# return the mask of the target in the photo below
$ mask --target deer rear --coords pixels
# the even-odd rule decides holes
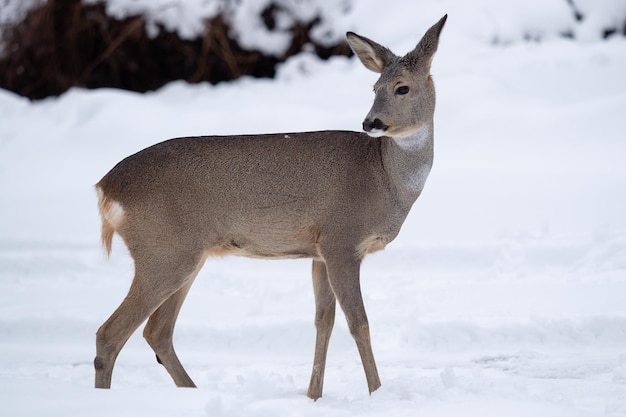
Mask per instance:
[[[172,337],[177,316],[192,283],[207,258],[211,256],[238,255],[259,258],[311,258],[316,310],[315,322],[317,333],[313,369],[308,394],[313,400],[321,397],[327,350],[334,321],[336,300],[344,312],[362,360],[370,393],[378,388],[380,383],[371,347],[368,322],[361,295],[359,277],[360,264],[366,254],[382,249],[395,238],[412,205],[420,194],[432,165],[435,94],[430,74],[430,66],[446,16],[429,29],[413,51],[401,58],[367,38],[348,32],[348,42],[366,67],[382,74],[376,85],[374,105],[363,123],[365,132],[327,131],[280,134],[177,138],[154,145],[122,160],[96,184],[102,221],[102,240],[109,253],[113,234],[119,233],[135,262],[135,275],[128,294],[119,307],[97,332],[95,367],[97,388],[109,388],[115,359],[130,335],[147,319],[144,336],[178,386],[191,387],[196,386],[182,366],[173,348]]]

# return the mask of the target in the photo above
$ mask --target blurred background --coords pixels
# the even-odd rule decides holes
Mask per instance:
[[[352,55],[344,39],[344,32],[358,25],[363,2],[358,0],[41,0],[0,0],[0,87],[32,99],[38,99],[63,93],[72,87],[112,87],[141,92],[157,89],[172,80],[184,80],[191,83],[206,81],[214,83],[236,79],[242,76],[274,77],[277,64],[305,50],[325,59],[337,55]],[[424,6],[427,11],[434,4],[454,17],[476,17],[464,23],[472,28],[467,33],[483,36],[485,41],[500,44],[519,41],[536,42],[555,36],[587,41],[591,39],[626,35],[626,2],[618,0],[474,1],[471,5],[448,0]],[[393,1],[379,7],[393,7]],[[367,16],[367,20],[377,23],[373,16]]]

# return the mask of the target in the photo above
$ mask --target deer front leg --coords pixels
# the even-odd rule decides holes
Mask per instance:
[[[307,394],[310,399],[317,400],[322,396],[324,375],[329,342],[334,324],[335,314],[336,299],[329,282],[325,264],[323,262],[314,260],[312,270],[313,281],[316,309],[315,321],[316,331],[316,342],[312,373],[309,388]]]
[[[356,343],[364,369],[370,394],[380,387],[381,385],[371,345],[369,326],[361,294],[359,274],[360,266],[360,261],[352,257],[352,251],[345,257],[335,255],[330,258],[326,258],[327,273],[331,287],[342,309],[347,320],[349,329]]]

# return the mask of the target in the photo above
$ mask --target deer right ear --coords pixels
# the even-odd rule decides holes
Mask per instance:
[[[352,32],[348,32],[346,35],[348,42],[351,48],[358,57],[365,67],[377,73],[381,73],[384,67],[388,65],[396,57],[390,50],[367,38],[356,34]]]

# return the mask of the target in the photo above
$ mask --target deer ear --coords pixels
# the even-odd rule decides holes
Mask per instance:
[[[447,19],[447,13],[438,22],[428,29],[414,50],[407,54],[404,59],[412,65],[425,65],[429,69],[433,57],[438,47],[439,37]]]
[[[366,68],[378,73],[382,72],[385,66],[392,62],[396,57],[390,50],[367,38],[356,34],[352,32],[348,32],[346,35],[348,42],[351,48]]]

